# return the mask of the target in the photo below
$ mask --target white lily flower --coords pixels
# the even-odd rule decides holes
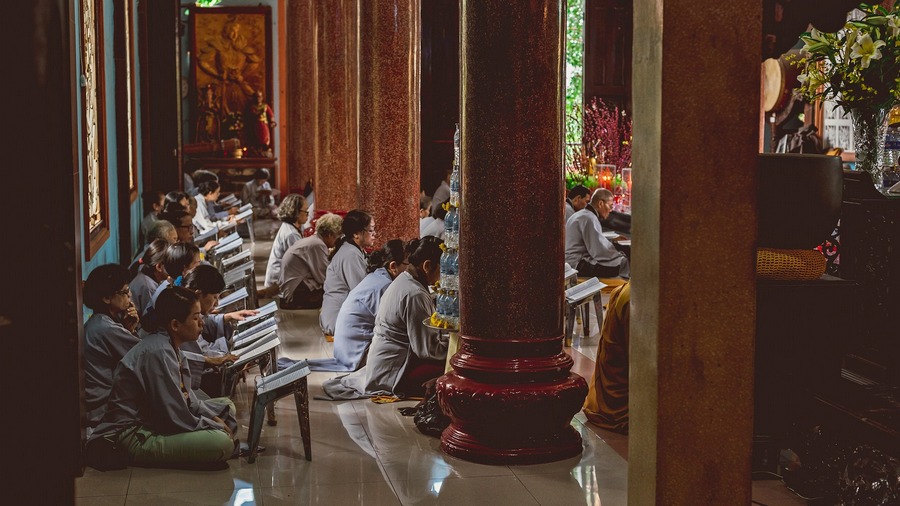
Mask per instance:
[[[900,17],[893,15],[888,16],[887,25],[890,28],[892,37],[897,37],[900,32]]]
[[[860,67],[864,69],[869,67],[871,60],[878,60],[882,58],[882,54],[880,48],[886,45],[885,41],[881,40],[873,41],[870,34],[866,33],[858,37],[852,47],[851,58],[856,59],[860,59]]]
[[[823,33],[816,29],[817,28],[812,28],[808,36],[801,36],[801,41],[802,39],[804,43],[803,50],[805,52],[810,52],[810,48],[815,49],[824,46],[826,42],[823,36]]]

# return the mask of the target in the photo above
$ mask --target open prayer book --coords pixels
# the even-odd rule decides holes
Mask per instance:
[[[248,209],[248,210],[240,212],[234,216],[235,221],[249,218],[251,217],[253,213],[252,209]]]
[[[238,254],[223,260],[222,264],[225,269],[230,269],[234,265],[238,264],[239,262],[244,261],[251,258],[252,251],[248,249]]]
[[[239,212],[241,212],[242,213],[252,209],[252,204],[248,203],[243,205],[239,208]]]
[[[234,251],[238,249],[242,246],[243,242],[239,240],[235,241],[232,241],[225,244],[221,244],[217,245],[213,251],[214,254],[218,256]]]
[[[257,394],[263,394],[280,388],[288,385],[310,374],[310,370],[306,360],[302,360],[282,370],[267,376],[260,376],[256,378],[256,382]]]
[[[611,240],[621,235],[617,232],[613,231],[603,231],[602,234],[604,237]]]
[[[260,338],[271,332],[277,331],[277,321],[271,318],[253,327],[251,327],[233,336],[233,343],[232,348],[243,348]]]
[[[213,228],[201,233],[194,239],[194,243],[201,246],[205,244],[205,243],[209,241],[214,240],[218,232],[217,228]]]
[[[259,313],[242,321],[238,322],[238,329],[242,332],[247,328],[255,326],[273,317],[277,309],[277,303],[273,301],[257,309]]]
[[[565,295],[566,299],[569,304],[575,304],[595,295],[608,285],[601,282],[596,277],[592,277],[587,280],[565,291]]]
[[[236,222],[232,221],[227,221],[229,222],[219,222],[217,225],[219,232],[222,232],[236,227]]]
[[[215,307],[216,311],[220,311],[229,305],[245,299],[250,295],[245,287],[238,290],[219,300],[219,304]]]
[[[223,275],[226,287],[230,287],[238,284],[244,281],[253,281],[248,279],[254,266],[253,260],[236,267]]]
[[[240,359],[233,363],[233,367],[239,367],[254,359],[259,357],[269,352],[280,344],[277,333],[273,332],[240,349],[234,349],[231,353],[238,356]]]
[[[577,277],[578,271],[571,266],[566,262],[564,262],[564,279],[567,280]]]
[[[234,194],[229,194],[219,200],[219,203],[224,204],[235,204],[239,202],[239,201],[235,196]]]

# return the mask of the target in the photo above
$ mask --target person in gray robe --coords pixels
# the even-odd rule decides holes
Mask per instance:
[[[441,206],[435,213],[433,219],[421,232],[420,237],[432,236],[443,240],[445,231],[445,222],[444,220],[448,212]]]
[[[443,374],[448,344],[439,332],[423,325],[434,311],[434,303],[427,287],[434,284],[440,277],[441,241],[433,237],[427,237],[420,240],[412,241],[409,248],[410,269],[399,274],[382,296],[375,320],[374,333],[365,366],[353,373],[326,381],[322,384],[326,399],[335,400],[353,399],[384,395],[403,397],[420,395],[425,392],[422,384]]]
[[[344,218],[342,225],[343,236],[337,241],[330,263],[326,271],[322,309],[320,315],[320,325],[325,336],[333,336],[337,317],[343,303],[350,291],[359,284],[366,275],[366,256],[363,249],[374,247],[375,229],[375,222],[371,215],[362,210],[351,210]]]
[[[143,310],[149,305],[151,297],[161,282],[167,279],[168,275],[165,270],[166,253],[169,243],[161,239],[157,239],[148,245],[140,261],[138,272],[129,284],[132,301],[143,317]]]
[[[278,284],[281,296],[280,309],[313,309],[322,307],[323,290],[329,259],[329,249],[334,247],[342,228],[342,219],[339,215],[328,213],[317,219],[315,235],[301,239],[288,248],[284,255]]]
[[[312,371],[340,371],[351,372],[357,370],[362,364],[373,337],[376,317],[382,296],[395,278],[405,271],[409,264],[403,241],[396,239],[386,242],[382,249],[374,252],[369,256],[368,263],[369,274],[349,293],[338,314],[334,337],[333,358],[307,360]]]
[[[113,383],[113,373],[117,365],[124,355],[140,341],[134,333],[138,323],[138,316],[136,308],[130,298],[130,291],[127,283],[128,272],[125,267],[114,264],[107,264],[94,269],[85,281],[84,290],[84,303],[94,312],[84,325],[84,340],[83,365],[85,380],[85,397],[88,427],[95,427],[105,414],[107,402]]]
[[[577,212],[585,208],[591,195],[589,190],[584,186],[579,184],[574,186],[568,191],[565,206],[565,214],[564,225],[568,220],[569,218]]]
[[[436,215],[439,208],[450,199],[450,188],[449,184],[452,172],[452,168],[447,168],[446,170],[445,177],[435,191],[432,197],[432,216]]]
[[[598,189],[592,196],[589,204],[583,209],[577,212],[567,221],[565,229],[565,262],[575,267],[581,277],[591,277],[613,278],[617,277],[630,278],[629,261],[625,254],[617,250],[611,241],[603,236],[600,220],[607,218],[612,209],[613,194],[607,189]]]
[[[308,215],[308,210],[305,198],[298,194],[289,194],[282,202],[275,213],[282,223],[273,241],[266,269],[264,287],[276,286],[278,281],[283,257],[289,247],[302,238],[300,230]],[[272,296],[278,291],[273,290]]]
[[[173,287],[160,294],[155,309],[161,325],[126,354],[117,367],[106,413],[89,440],[89,444],[101,437],[125,450],[131,464],[149,467],[188,467],[224,465],[236,446],[233,438],[238,425],[228,404],[198,399],[191,387],[191,372],[179,347],[186,342],[198,339],[201,328],[200,304],[194,292],[180,287]]]
[[[278,189],[273,189],[268,181],[269,177],[269,171],[263,168],[258,168],[254,174],[253,179],[245,183],[241,190],[241,201],[245,204],[251,204],[257,211],[257,215],[265,217],[276,215],[277,212],[274,204],[279,195]]]

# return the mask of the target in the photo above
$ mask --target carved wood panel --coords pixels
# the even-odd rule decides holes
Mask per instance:
[[[608,104],[623,107],[630,115],[631,105],[632,42],[633,36],[633,8],[631,0],[585,0],[584,102],[589,102],[592,97],[599,97]]]

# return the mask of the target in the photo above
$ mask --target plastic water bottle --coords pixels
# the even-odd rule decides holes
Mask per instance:
[[[886,168],[892,168],[900,162],[900,125],[891,125],[886,130],[884,140],[884,145],[883,158],[881,161],[881,165]]]
[[[445,289],[441,288],[438,292],[437,298],[436,311],[440,322],[446,321],[447,313],[446,306],[446,302],[447,297]]]
[[[459,205],[459,195],[461,183],[460,178],[460,173],[459,166],[454,162],[453,168],[450,179],[450,205],[455,207]]]
[[[459,305],[458,292],[454,290],[451,290],[447,298],[448,300],[448,321],[449,325],[453,328],[458,328],[459,322]]]

